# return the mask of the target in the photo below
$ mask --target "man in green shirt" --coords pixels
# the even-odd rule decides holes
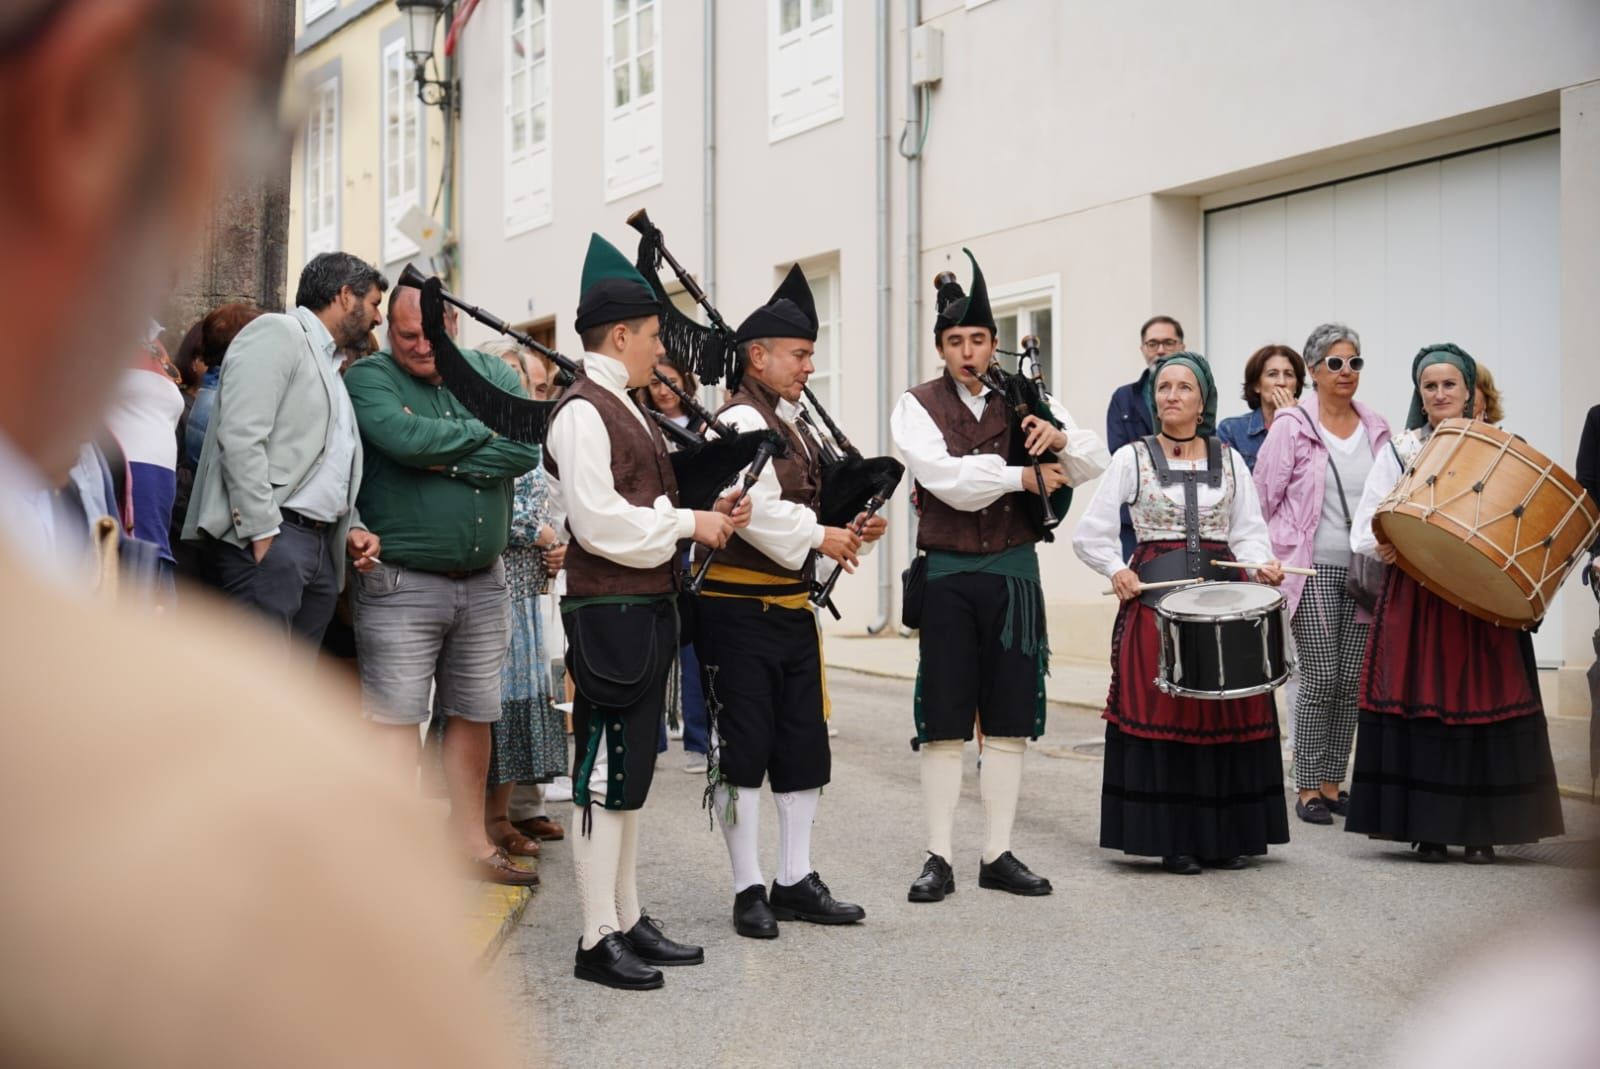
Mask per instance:
[[[345,379],[367,459],[357,502],[366,526],[382,539],[382,560],[358,579],[354,591],[356,643],[365,710],[408,773],[416,764],[419,725],[429,720],[431,689],[436,693],[433,712],[451,718],[442,743],[444,771],[458,845],[482,878],[503,883],[532,884],[538,877],[516,866],[486,838],[483,815],[492,725],[501,713],[500,675],[509,640],[510,605],[500,556],[507,544],[514,480],[540,463],[540,447],[504,439],[470,415],[443,384],[422,327],[419,290],[401,285],[389,300],[389,347],[351,366]],[[473,350],[462,353],[481,376],[507,391],[526,396],[516,375],[502,360]]]

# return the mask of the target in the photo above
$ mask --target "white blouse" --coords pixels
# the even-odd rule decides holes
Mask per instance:
[[[1073,539],[1073,550],[1084,563],[1109,578],[1128,566],[1121,549],[1121,505],[1134,503],[1142,494],[1161,494],[1182,508],[1184,500],[1184,485],[1161,486],[1152,476],[1147,485],[1141,485],[1136,442],[1117,449],[1084,514],[1079,518]],[[1274,558],[1254,481],[1246,470],[1240,478],[1237,455],[1230,449],[1224,449],[1224,463],[1233,465],[1232,496],[1226,540],[1236,560],[1261,563]],[[1197,501],[1202,510],[1219,505],[1229,491],[1226,478],[1222,486],[1198,485]],[[1207,461],[1167,459],[1168,466],[1176,470],[1205,470]]]

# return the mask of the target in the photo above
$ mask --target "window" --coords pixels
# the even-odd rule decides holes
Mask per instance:
[[[813,359],[814,369],[807,385],[831,415],[839,412],[842,394],[841,390],[842,368],[840,349],[841,332],[839,275],[836,267],[830,264],[824,266],[804,267],[812,292],[818,318],[818,332]]]
[[[423,183],[422,164],[422,122],[421,105],[415,90],[412,68],[405,54],[406,42],[402,35],[382,47],[382,162],[383,206],[382,262],[388,263],[415,255],[418,250],[415,243],[399,231],[398,224],[408,210],[421,203]]]
[[[842,79],[842,5],[836,0],[769,0],[768,53],[769,115],[768,142],[775,142],[843,116]]]
[[[312,89],[310,110],[305,132],[305,256],[307,260],[318,254],[335,250],[339,242],[340,175],[339,170],[339,77],[334,75]]]
[[[318,18],[331,12],[337,8],[339,0],[304,0],[303,23],[308,26]]]
[[[1059,276],[1051,276],[991,289],[990,299],[996,322],[998,348],[1008,352],[1019,352],[1021,339],[1031,334],[1038,337],[1041,364],[1047,387],[1055,393],[1059,360],[1054,329],[1054,311],[1059,301]],[[1016,358],[1001,357],[1008,370],[1016,370]]]
[[[661,182],[660,28],[658,0],[608,0],[604,67],[606,102],[605,147],[605,189],[608,202]]]
[[[546,0],[511,0],[511,28],[507,40],[505,95],[506,105],[504,193],[505,233],[507,237],[549,223],[552,218],[551,118],[549,38],[551,21]]]

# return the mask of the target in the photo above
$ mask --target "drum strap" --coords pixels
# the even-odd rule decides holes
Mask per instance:
[[[1182,482],[1184,492],[1185,528],[1185,570],[1187,577],[1198,578],[1210,572],[1201,552],[1200,524],[1198,490],[1201,481],[1214,488],[1222,486],[1223,476],[1221,442],[1215,437],[1206,437],[1207,465],[1205,470],[1175,470],[1170,467],[1155,436],[1145,436],[1143,441],[1151,456],[1158,480],[1163,487]]]

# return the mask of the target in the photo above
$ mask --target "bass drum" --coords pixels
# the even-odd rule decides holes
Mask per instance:
[[[1284,684],[1294,663],[1287,640],[1287,602],[1277,590],[1260,584],[1244,582],[1212,582],[1173,591],[1164,596],[1155,607],[1160,646],[1156,687],[1167,695],[1216,700],[1244,698],[1269,692]]]
[[[1489,424],[1463,419],[1443,420],[1399,483],[1376,510],[1373,523],[1376,539],[1396,548],[1398,566],[1427,589],[1460,609],[1498,626],[1528,630],[1542,619],[1560,586],[1593,543],[1600,526],[1600,510],[1575,479],[1521,439]]]

